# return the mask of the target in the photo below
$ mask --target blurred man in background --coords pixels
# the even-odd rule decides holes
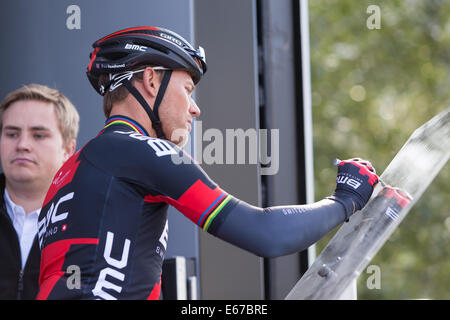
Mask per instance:
[[[46,193],[56,172],[75,150],[79,123],[79,116],[73,104],[59,91],[42,85],[30,84],[8,94],[0,106],[0,156],[3,172],[0,177],[0,299],[34,299],[37,293],[40,261],[40,252],[37,239],[37,220]]]

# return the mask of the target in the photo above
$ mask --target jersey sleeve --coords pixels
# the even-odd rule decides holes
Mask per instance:
[[[228,210],[236,201],[233,197],[218,186],[189,154],[175,145],[165,140],[151,138],[129,132],[121,137],[116,137],[122,133],[116,133],[114,151],[104,149],[109,143],[99,144],[96,152],[103,152],[109,155],[105,169],[111,171],[115,178],[124,180],[133,185],[141,192],[145,201],[152,203],[164,202],[173,206],[189,219],[200,227],[207,231],[216,217],[222,212]]]
[[[85,152],[87,158],[96,159],[95,163],[111,173],[113,179],[120,179],[127,183],[134,192],[140,192],[143,200],[150,203],[167,203],[173,206],[193,222],[216,237],[257,255],[265,257],[275,257],[300,251],[315,242],[346,219],[345,208],[340,203],[327,199],[308,205],[283,206],[262,208],[252,206],[232,196],[219,187],[188,154],[176,146],[164,140],[154,139],[131,133],[119,133],[127,136],[122,139],[114,138],[113,143],[102,143],[97,147]]]

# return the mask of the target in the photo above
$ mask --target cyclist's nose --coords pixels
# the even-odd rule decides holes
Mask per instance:
[[[191,101],[189,110],[190,114],[194,117],[199,117],[201,112],[200,109],[194,100],[191,97]]]

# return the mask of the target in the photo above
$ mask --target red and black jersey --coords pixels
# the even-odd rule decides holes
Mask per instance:
[[[170,203],[192,221],[205,230],[213,226],[213,220],[219,213],[229,210],[237,201],[217,186],[188,154],[168,141],[149,137],[147,132],[136,122],[124,116],[115,116],[107,120],[104,129],[66,162],[57,173],[47,194],[39,218],[39,242],[42,251],[38,299],[159,299],[162,264],[167,245],[168,233],[167,210]]]
[[[339,166],[336,191],[332,196],[312,204],[281,206],[262,208],[250,205],[229,195],[214,183],[191,157],[182,150],[166,140],[151,138],[139,125],[129,118],[116,116],[107,120],[104,130],[67,161],[57,173],[48,192],[39,216],[38,231],[40,245],[42,249],[38,299],[158,299],[161,285],[161,271],[168,238],[167,211],[169,205],[173,206],[204,230],[221,239],[259,256],[272,258],[304,250],[340,224],[358,209],[362,208],[370,197],[378,178],[369,163],[355,159],[348,161]]]

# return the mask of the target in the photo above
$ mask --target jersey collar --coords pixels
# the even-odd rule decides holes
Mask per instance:
[[[143,126],[138,123],[134,120],[125,116],[119,115],[121,116],[113,116],[107,119],[105,122],[104,130],[109,127],[116,124],[125,125],[131,128],[135,131],[143,135],[148,136],[149,136],[148,132],[143,128]]]

